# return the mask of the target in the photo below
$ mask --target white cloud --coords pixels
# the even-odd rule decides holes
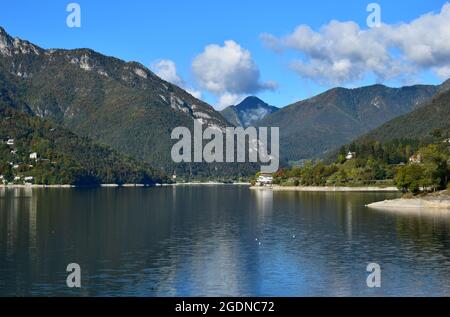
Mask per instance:
[[[151,64],[151,68],[155,73],[159,77],[184,89],[190,94],[199,100],[202,96],[202,93],[198,90],[194,89],[190,87],[187,87],[183,79],[178,75],[176,65],[174,61],[167,59],[163,59],[155,61]]]
[[[245,95],[240,94],[224,93],[220,95],[218,102],[215,107],[217,110],[221,110],[231,105],[235,105],[241,102],[245,97]]]
[[[193,96],[198,99],[201,99],[202,97],[202,92],[198,90],[191,88],[185,88],[186,91]]]
[[[225,41],[223,46],[213,44],[206,46],[203,52],[196,56],[192,64],[192,70],[197,80],[201,86],[219,97],[219,106],[223,106],[225,102],[233,102],[245,95],[264,90],[272,90],[276,88],[276,83],[272,81],[268,82],[260,82],[260,72],[258,67],[252,58],[251,53],[232,40]],[[228,105],[234,104],[230,103]]]
[[[408,24],[403,24],[396,26],[386,26],[386,37],[395,45],[403,51],[407,59],[422,66],[435,66],[450,65],[450,3],[446,3],[439,14],[430,13],[422,16]]]
[[[277,51],[292,49],[301,53],[300,58],[291,63],[291,68],[304,77],[323,83],[331,83],[336,84],[355,81],[363,78],[367,75],[375,75],[378,80],[390,79],[413,75],[424,69],[433,69],[438,76],[445,77],[449,75],[450,59],[450,4],[446,3],[440,13],[430,13],[422,16],[411,22],[394,25],[382,24],[380,28],[362,29],[354,22],[346,22],[332,21],[315,31],[306,25],[300,25],[291,34],[278,38],[270,34],[262,34],[261,38],[267,46]]]
[[[385,35],[389,44],[401,50],[404,54],[405,59],[416,66],[422,68],[430,68],[434,70],[437,75],[446,79],[450,76],[450,3],[445,3],[439,14],[428,13],[409,23],[405,23],[395,26],[386,26]]]
[[[174,84],[179,85],[183,84],[183,82],[181,78],[177,73],[176,65],[174,61],[166,59],[162,59],[152,63],[151,68],[155,73],[158,76],[165,80]]]
[[[438,67],[434,69],[434,70],[438,76],[442,79],[449,79],[450,77],[450,66],[444,66],[442,67]]]

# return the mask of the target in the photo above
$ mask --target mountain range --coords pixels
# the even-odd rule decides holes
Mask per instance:
[[[393,119],[385,123],[379,127],[364,135],[355,140],[356,143],[371,141],[387,142],[397,139],[414,139],[421,140],[426,138],[435,132],[444,137],[450,137],[450,90],[446,90],[433,98],[430,102],[423,106],[416,109],[411,112]]]
[[[417,127],[445,126],[446,118],[437,111],[431,115],[427,114],[432,100],[450,88],[450,80],[441,85],[419,85],[397,88],[376,85],[352,89],[334,88],[314,97],[280,108],[272,106],[254,96],[244,99],[240,104],[229,107],[220,112],[177,86],[161,79],[143,65],[103,55],[90,49],[45,49],[27,41],[12,37],[0,26],[0,102],[31,117],[51,122],[89,141],[106,147],[136,161],[141,161],[169,175],[175,174],[188,178],[224,178],[251,175],[258,169],[254,164],[200,163],[174,163],[170,156],[172,145],[177,141],[171,139],[171,132],[176,127],[192,127],[195,118],[207,126],[222,130],[229,125],[238,126],[280,127],[280,158],[293,162],[323,157],[338,147],[348,143],[374,129],[373,136],[381,137],[395,134],[396,120],[383,125],[397,116],[404,126],[411,119]],[[430,122],[420,121],[420,117],[430,115]]]
[[[185,127],[192,128],[194,119],[201,121],[204,125],[221,129],[229,125],[227,121],[209,105],[191,95],[177,86],[163,80],[141,64],[134,62],[127,62],[111,57],[105,56],[89,49],[66,50],[62,49],[44,49],[27,41],[11,37],[0,27],[0,79],[1,95],[10,105],[31,115],[51,120],[64,126],[79,135],[88,137],[136,159],[145,161],[155,168],[164,170],[168,174],[186,175],[196,178],[214,176],[250,174],[256,170],[243,164],[191,164],[187,163],[175,164],[170,157],[172,145],[177,141],[171,139],[171,132],[176,127]]]
[[[432,99],[436,94],[449,88],[449,81],[441,85],[420,85],[398,88],[390,88],[383,85],[376,85],[354,89],[336,88],[332,89],[312,98],[298,102],[283,108],[258,122],[258,126],[280,126],[280,156],[290,161],[297,161],[322,157],[337,147],[347,143],[392,119],[420,107]]]

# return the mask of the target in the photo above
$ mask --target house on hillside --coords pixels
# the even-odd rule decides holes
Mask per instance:
[[[12,146],[13,146],[15,142],[14,143],[14,139],[8,139],[6,142],[7,145]]]
[[[422,155],[419,153],[414,155],[409,158],[409,162],[413,164],[421,164],[422,162]]]
[[[350,150],[346,156],[346,159],[349,160],[354,159],[356,157],[356,153],[354,152],[350,152]]]
[[[33,160],[37,160],[38,156],[39,155],[35,152],[34,152],[30,154],[29,157],[29,158]]]

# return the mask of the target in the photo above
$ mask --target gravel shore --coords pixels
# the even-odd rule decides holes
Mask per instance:
[[[427,208],[446,209],[450,209],[450,195],[447,190],[440,192],[412,198],[402,198],[391,200],[387,200],[366,205],[370,208],[383,209],[416,209]]]

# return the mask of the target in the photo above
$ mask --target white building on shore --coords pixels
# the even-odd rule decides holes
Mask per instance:
[[[256,183],[256,185],[259,186],[267,186],[272,185],[273,181],[273,176],[270,174],[262,174],[257,178]]]
[[[32,176],[26,176],[28,177],[24,177],[24,183],[27,185],[32,185],[33,181],[34,181],[34,177]]]

